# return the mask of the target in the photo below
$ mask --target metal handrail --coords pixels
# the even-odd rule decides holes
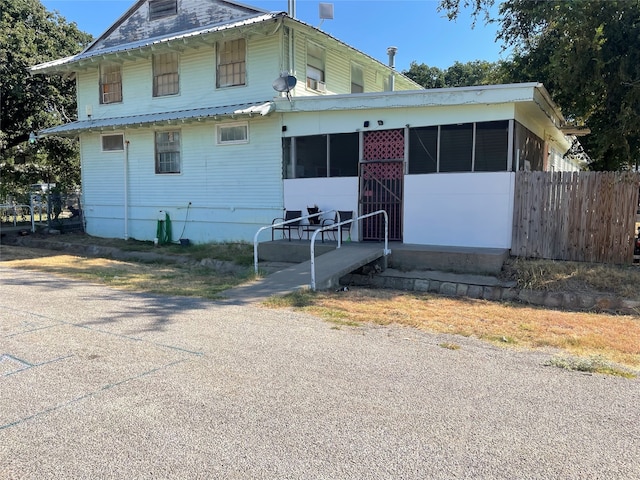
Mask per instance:
[[[351,219],[329,225],[316,230],[312,236],[310,248],[311,264],[311,282],[310,287],[312,291],[316,291],[315,260],[315,241],[318,233],[348,224],[358,220],[370,217],[376,215],[383,214],[385,221],[385,235],[383,255],[390,255],[391,251],[388,247],[388,213],[384,210],[378,210],[378,211],[359,216],[355,219]],[[341,248],[341,235],[338,235],[338,248]]]
[[[291,223],[297,222],[302,220],[311,218],[325,214],[335,212],[340,219],[339,214],[336,210],[328,210],[312,214],[311,214],[288,220],[274,224],[269,225],[262,227],[258,230],[254,236],[254,269],[256,276],[258,273],[258,237],[261,232],[268,229],[272,229],[278,227]]]
[[[20,204],[2,204],[0,207],[1,208],[13,209],[14,222],[14,227],[17,226],[17,207],[24,207],[29,208],[30,215],[31,219],[32,228],[31,229],[32,233],[35,233],[35,222],[32,205]]]

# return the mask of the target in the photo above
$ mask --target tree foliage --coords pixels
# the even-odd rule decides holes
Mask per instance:
[[[486,61],[477,60],[465,63],[456,62],[450,67],[443,70],[436,67],[430,67],[425,64],[419,64],[412,62],[408,71],[402,73],[426,88],[438,88],[483,85],[501,83],[503,74],[500,63],[493,63]]]
[[[501,65],[502,77],[515,81],[542,81],[561,107],[566,118],[576,123],[588,126],[593,134],[580,139],[593,161],[590,168],[601,170],[625,169],[637,164],[640,154],[640,3],[623,0],[507,0],[500,4],[498,18],[489,18],[489,12],[495,0],[441,0],[440,9],[446,11],[450,19],[455,19],[464,8],[470,8],[474,18],[482,17],[501,23],[498,38],[514,51],[511,61]]]
[[[79,30],[74,22],[70,24],[57,13],[48,12],[38,0],[0,0],[0,168],[1,172],[0,199],[4,198],[7,194],[24,193],[30,184],[40,182],[54,182],[66,187],[76,186],[79,182],[79,161],[77,143],[71,140],[52,137],[40,140],[35,144],[29,144],[29,135],[42,129],[75,120],[76,112],[75,85],[72,79],[55,76],[31,75],[28,68],[34,65],[77,53],[91,40],[91,36]]]

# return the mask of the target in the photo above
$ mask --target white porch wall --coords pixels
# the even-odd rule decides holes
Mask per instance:
[[[404,229],[404,243],[413,244],[459,246],[468,247],[511,248],[515,173],[511,172],[475,173],[448,173],[405,176]]]
[[[407,125],[412,127],[501,120],[513,118],[513,105],[483,105],[440,107],[409,107],[363,110],[357,108],[357,97],[343,97],[335,103],[353,104],[354,110],[342,110],[334,111],[330,109],[320,112],[283,112],[283,124],[287,126],[286,136],[297,136],[355,132],[360,130],[369,131],[403,128]],[[368,128],[363,127],[365,121],[371,122]],[[384,121],[382,127],[377,124],[378,120]]]
[[[284,181],[284,207],[289,210],[302,210],[303,216],[307,214],[306,208],[316,205],[323,211],[332,210],[340,210],[353,211],[355,216],[358,211],[358,177],[338,177],[336,178],[321,178],[293,179]],[[359,237],[358,224],[354,222],[351,232],[351,237],[355,242]],[[333,219],[333,213],[328,216]]]

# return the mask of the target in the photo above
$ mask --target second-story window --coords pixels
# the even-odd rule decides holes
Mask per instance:
[[[121,66],[117,64],[102,64],[100,70],[100,103],[103,104],[122,102],[122,81]]]
[[[307,88],[318,91],[323,92],[326,90],[325,85],[325,52],[323,48],[313,43],[307,43],[307,63],[306,82]]]
[[[360,65],[351,63],[351,93],[364,93],[364,70]]]
[[[153,96],[156,97],[175,94],[179,93],[178,53],[173,52],[167,52],[169,53],[153,54]]]
[[[216,84],[217,88],[233,86],[245,85],[246,81],[246,43],[244,38],[238,39],[218,43],[217,73]]]

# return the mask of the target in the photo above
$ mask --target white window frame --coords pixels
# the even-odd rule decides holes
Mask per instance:
[[[173,52],[170,51],[166,52],[153,54],[152,64],[153,76],[153,82],[152,89],[154,98],[179,94],[180,90],[179,57],[178,52]],[[162,80],[168,80],[164,85],[158,85]],[[161,86],[166,93],[158,93]],[[175,61],[175,70],[172,66]]]
[[[326,92],[326,51],[324,47],[312,42],[307,42],[306,57],[306,87],[311,90],[322,93]]]
[[[100,65],[99,80],[99,103],[104,104],[121,103],[123,99],[122,65],[115,63],[105,63]],[[109,97],[115,96],[113,100]]]
[[[351,93],[365,93],[365,70],[363,66],[357,63],[351,62]],[[361,83],[356,83],[356,79],[354,79],[354,71],[359,74]],[[354,92],[354,85],[358,86],[363,90],[360,92]]]
[[[124,134],[122,133],[111,133],[109,134],[102,134],[101,137],[101,151],[107,153],[119,152],[123,152],[124,150],[125,143]],[[105,149],[104,139],[107,137],[120,137],[122,141],[122,148],[115,148]]]
[[[216,145],[230,145],[245,144],[249,143],[249,126],[248,122],[237,122],[233,123],[220,124],[216,126]],[[245,135],[243,139],[223,140],[223,131],[226,129],[235,129],[239,127],[243,127],[244,129]]]
[[[240,86],[245,86],[247,83],[247,40],[242,37],[219,42],[218,41],[216,49],[216,88],[224,88]],[[222,57],[226,52],[231,52],[232,58],[236,53],[242,53],[236,58],[226,59],[224,64]],[[235,49],[237,42],[242,42],[244,45],[242,52],[240,52],[240,48]],[[227,70],[228,68],[232,69],[231,73],[221,73],[222,69]],[[239,77],[237,81],[235,77]],[[239,71],[234,70],[239,69]]]
[[[182,139],[181,130],[177,129],[167,129],[165,130],[158,130],[154,132],[154,166],[155,174],[160,175],[178,175],[182,173]],[[177,151],[160,152],[158,146],[158,136],[165,134],[175,134],[176,132],[179,136],[178,141],[178,147]],[[160,171],[160,165],[159,154],[163,153],[177,153],[178,157],[178,171]]]

